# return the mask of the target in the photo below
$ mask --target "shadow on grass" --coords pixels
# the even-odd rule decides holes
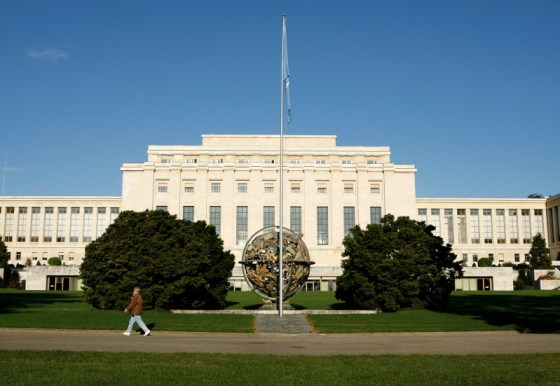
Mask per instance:
[[[80,306],[84,304],[82,292],[45,291],[40,291],[8,290],[3,290],[0,294],[0,314],[12,313],[22,309],[29,308],[47,307],[53,304],[64,304],[68,305],[73,304],[79,304]]]
[[[477,293],[473,294],[463,293],[457,293],[453,295],[447,308],[443,313],[471,316],[484,321],[489,325],[500,326],[513,325],[517,331],[527,333],[560,333],[560,294],[535,292],[523,292],[518,295],[514,293]]]

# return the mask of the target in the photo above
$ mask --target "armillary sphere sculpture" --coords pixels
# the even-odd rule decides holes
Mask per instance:
[[[243,267],[243,274],[253,291],[265,298],[275,301],[279,299],[279,247],[278,240],[280,236],[280,230],[278,226],[264,228],[255,233],[247,242],[243,252],[241,263]],[[283,233],[283,299],[287,299],[299,291],[305,283],[310,273],[310,266],[315,263],[311,261],[307,247],[301,238],[290,229],[284,228]]]

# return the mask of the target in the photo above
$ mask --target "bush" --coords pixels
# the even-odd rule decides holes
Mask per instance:
[[[58,257],[52,257],[48,259],[47,264],[50,266],[61,266],[62,264],[62,260]]]

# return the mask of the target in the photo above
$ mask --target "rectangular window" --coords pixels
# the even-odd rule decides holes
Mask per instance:
[[[318,235],[317,244],[320,245],[328,245],[328,207],[323,206],[319,206],[317,209],[317,237]]]
[[[325,187],[318,187],[317,193],[318,192],[320,194],[326,194],[327,192],[327,188]]]
[[[514,260],[516,263],[520,262],[520,256],[517,252],[515,255],[514,253]]]
[[[52,207],[46,207],[45,210],[44,218],[43,239],[44,242],[52,242],[53,233],[54,219],[54,208]]]
[[[440,210],[438,209],[431,209],[431,225],[435,227],[433,234],[436,236],[440,236]]]
[[[93,208],[91,207],[85,207],[84,209],[83,228],[83,242],[90,242],[92,241],[93,233]]]
[[[344,159],[340,162],[344,165],[348,165],[352,164],[352,160],[350,159]]]
[[[470,209],[470,219],[471,239],[471,243],[475,244],[479,244],[480,242],[480,237],[479,216],[479,210],[477,209]]]
[[[263,209],[263,227],[271,227],[275,225],[275,207],[273,206],[265,206]]]
[[[381,207],[370,207],[370,223],[373,224],[381,224]]]
[[[344,193],[347,194],[352,194],[354,193],[354,189],[353,186],[344,186]]]
[[[536,209],[534,210],[535,220],[535,235],[538,233],[542,235],[544,238],[544,224],[543,213],[542,209]]]
[[[188,164],[195,164],[197,163],[197,159],[196,159],[190,158],[192,159],[187,159],[186,162]]]
[[[300,185],[294,185],[296,184],[292,185],[291,186],[291,193],[298,194],[302,191],[301,190]]]
[[[262,161],[264,162],[262,163],[267,164],[273,164],[275,163],[274,159],[266,159]]]
[[[462,259],[463,263],[466,263],[468,260],[468,255],[467,253],[463,253],[462,255]]]
[[[194,222],[194,206],[183,206],[183,220]]]
[[[265,186],[265,193],[274,193],[274,187],[272,186]]]
[[[368,159],[367,162],[368,165],[372,165],[377,163],[377,161],[372,159]]]
[[[301,162],[301,160],[297,159],[290,159],[289,162],[289,164],[300,164]]]
[[[370,189],[370,194],[371,194],[375,195],[380,194],[380,187],[378,186],[371,186]]]
[[[239,159],[238,162],[240,164],[248,164],[250,163],[248,159]]]
[[[518,242],[519,237],[518,220],[518,213],[517,209],[509,209],[509,214],[510,236],[510,243],[515,244],[519,243]]]
[[[117,207],[111,207],[110,218],[110,224],[113,224],[117,217],[118,217],[120,209]]]
[[[478,254],[473,254],[473,262],[478,262]]]
[[[530,260],[530,255],[528,254],[524,254],[524,260],[525,262],[529,262]]]
[[[485,244],[489,244],[493,243],[492,216],[491,209],[483,209],[483,222],[484,242]]]
[[[57,236],[56,241],[59,242],[65,242],[66,228],[66,220],[67,208],[63,207],[59,207],[58,209],[57,218]]]
[[[212,225],[215,227],[216,231],[219,235],[221,231],[221,206],[210,206],[210,225]]]
[[[298,235],[302,233],[302,210],[301,206],[291,206],[290,209],[290,228],[294,233],[298,234]]]
[[[184,192],[187,193],[194,193],[194,186],[190,185],[186,185],[184,188]]]
[[[12,242],[13,240],[13,234],[14,230],[13,230],[15,218],[15,214],[14,207],[7,207],[6,210],[5,222],[4,227],[4,241],[7,242]]]
[[[237,206],[236,229],[236,241],[237,245],[241,245],[247,242],[248,236],[248,206]]]
[[[447,231],[447,242],[453,244],[454,242],[454,238],[453,209],[444,209],[444,220],[445,224],[444,224]]]
[[[39,207],[33,207],[32,209],[31,226],[30,241],[33,242],[37,242],[39,241],[40,223],[40,218],[41,208]]]
[[[466,209],[457,209],[458,229],[459,243],[462,244],[466,244],[467,242],[467,228],[466,213]]]
[[[505,210],[503,209],[496,209],[496,221],[497,243],[500,244],[505,244],[506,240],[505,218]]]
[[[168,189],[167,185],[161,184],[159,185],[158,186],[158,193],[167,193]]]
[[[348,235],[350,229],[355,226],[355,207],[344,207],[343,210],[344,232],[344,236]]]
[[[221,189],[221,184],[217,182],[213,182],[215,183],[211,183],[211,192],[214,193],[220,193]]]
[[[25,242],[26,240],[27,218],[27,207],[20,207],[18,210],[18,228],[17,241],[20,242]]]
[[[418,209],[418,221],[421,222],[427,223],[427,209],[423,208],[419,208],[421,209]]]
[[[98,238],[104,233],[107,226],[106,221],[106,208],[104,207],[101,207],[97,208],[97,224],[96,237]]]
[[[243,182],[244,183],[238,183],[238,193],[247,193],[247,183]]]
[[[326,164],[326,160],[324,159],[317,159],[319,160],[315,160],[315,164]]]
[[[157,207],[156,205],[156,210],[162,211],[166,211],[167,213],[168,209],[168,206],[162,205],[158,205]]]
[[[80,212],[80,208],[78,207],[72,207],[71,209],[70,224],[70,242],[78,242],[79,240],[79,228]]]
[[[531,227],[530,210],[528,209],[522,209],[521,213],[522,217],[521,219],[522,223],[523,243],[526,244],[532,244]]]
[[[219,158],[221,159],[213,159],[212,162],[214,164],[223,164],[223,159]]]

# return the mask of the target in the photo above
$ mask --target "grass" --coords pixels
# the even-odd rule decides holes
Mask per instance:
[[[449,307],[443,312],[424,310],[412,310],[372,315],[307,315],[318,333],[353,333],[443,331],[473,331],[514,330],[526,332],[551,333],[560,333],[560,291],[514,291],[508,292],[455,292],[451,297]],[[106,311],[96,310],[82,300],[81,292],[64,292],[0,290],[0,327],[94,329],[124,329],[128,320],[128,315],[120,311]],[[236,332],[245,333],[254,331],[254,317],[250,315],[196,314],[175,314],[165,311],[145,311],[143,318],[150,329],[173,331],[212,332]],[[295,309],[344,309],[344,304],[336,300],[332,292],[301,292],[289,299]],[[227,299],[228,309],[257,309],[262,303],[261,297],[251,292],[230,292]]]
[[[365,356],[297,356],[202,354],[171,354],[70,352],[0,351],[2,379],[9,385],[31,385],[73,384],[77,385],[138,384],[153,385],[170,384],[223,385],[323,385],[336,384],[361,385],[366,384],[399,385],[411,384],[418,385],[557,385],[560,378],[560,354],[478,355],[459,356],[455,355]]]

